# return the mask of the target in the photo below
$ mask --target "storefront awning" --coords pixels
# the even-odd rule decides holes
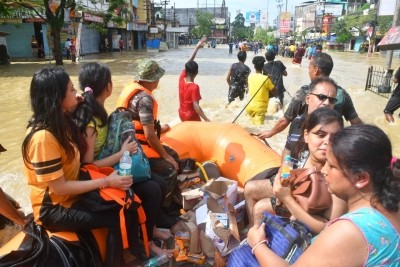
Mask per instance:
[[[400,49],[400,26],[395,26],[397,27],[392,27],[386,34],[377,46],[378,46],[380,50],[393,50]]]

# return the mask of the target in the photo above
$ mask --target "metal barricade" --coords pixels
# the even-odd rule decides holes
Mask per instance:
[[[395,88],[393,81],[392,81],[394,69],[386,69],[382,67],[378,66],[369,66],[368,71],[367,79],[365,89],[380,95],[386,98],[390,97],[391,93]]]

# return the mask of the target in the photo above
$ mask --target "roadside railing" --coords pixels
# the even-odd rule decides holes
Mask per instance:
[[[370,66],[368,69],[367,81],[366,82],[365,90],[368,90],[382,96],[386,98],[389,98],[391,93],[395,88],[394,84],[392,80],[394,70],[392,69],[386,69],[382,67],[378,66]]]

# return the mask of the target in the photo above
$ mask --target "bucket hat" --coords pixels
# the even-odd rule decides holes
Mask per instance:
[[[147,59],[143,59],[145,60],[140,61],[137,67],[137,73],[135,77],[136,80],[139,81],[153,82],[158,80],[164,75],[165,71],[164,69],[159,66],[157,62]]]

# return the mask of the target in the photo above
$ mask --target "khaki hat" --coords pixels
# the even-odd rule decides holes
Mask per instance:
[[[0,153],[3,152],[7,151],[0,143]]]
[[[143,59],[145,60],[140,61],[137,67],[137,73],[135,77],[136,80],[139,81],[153,82],[158,80],[164,75],[165,71],[165,70],[160,67],[159,67],[158,63],[152,60],[147,59]]]

